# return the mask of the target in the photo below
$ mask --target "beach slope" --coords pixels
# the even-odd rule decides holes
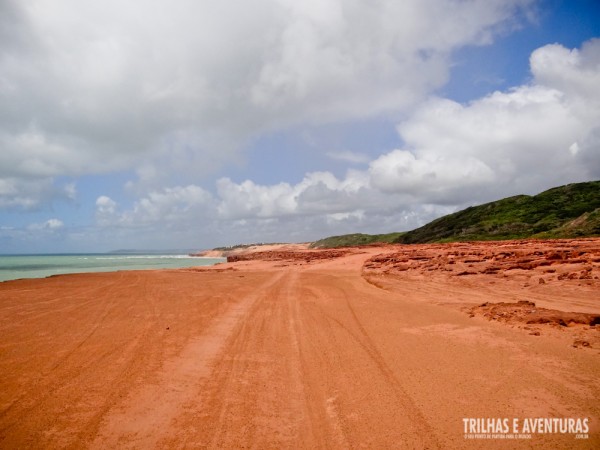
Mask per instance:
[[[588,439],[576,439],[574,434],[534,433],[527,439],[510,441],[509,448],[598,448],[600,444],[600,384],[600,343],[594,317],[600,313],[598,273],[600,240],[562,242],[561,258],[552,255],[552,243],[514,244],[516,250],[490,243],[462,248],[447,246],[376,246],[332,251],[308,250],[263,252],[255,257],[207,268],[70,275],[0,283],[0,448],[508,448],[504,438],[481,440],[465,436],[464,418],[505,418],[522,422],[529,418],[588,418]],[[490,304],[526,301],[557,314],[573,311],[587,314],[584,322],[526,322],[535,306],[519,314],[509,308],[490,314]],[[531,264],[544,258],[552,264]],[[486,270],[494,260],[498,270]],[[467,252],[480,251],[479,258]]]

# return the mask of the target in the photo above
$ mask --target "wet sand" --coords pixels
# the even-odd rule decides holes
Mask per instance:
[[[598,448],[600,444],[600,326],[590,323],[527,322],[532,310],[491,309],[489,304],[527,301],[550,311],[600,314],[600,239],[595,240],[431,246],[375,246],[337,251],[275,250],[210,268],[72,275],[0,283],[0,448],[548,448]],[[533,418],[537,417],[589,418],[588,440],[575,439],[573,434],[532,434],[530,440],[465,440],[463,418]]]

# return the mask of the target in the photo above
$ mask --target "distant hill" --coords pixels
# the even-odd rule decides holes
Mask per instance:
[[[517,239],[530,238],[564,238],[600,236],[600,181],[594,181],[567,185],[550,189],[535,196],[519,195],[473,207],[439,218],[417,229],[407,232],[372,235],[358,233],[324,238],[311,244],[311,248],[330,248],[363,245],[381,242],[394,243],[421,243]]]
[[[593,236],[600,236],[600,181],[571,184],[553,188],[534,196],[520,195],[469,208],[437,219],[421,227],[404,234],[393,242],[400,243],[420,243],[533,238],[563,238]]]
[[[314,242],[309,246],[312,248],[332,248],[363,245],[375,243],[390,243],[395,241],[402,236],[403,233],[399,232],[394,233],[373,235],[359,233],[328,237]]]

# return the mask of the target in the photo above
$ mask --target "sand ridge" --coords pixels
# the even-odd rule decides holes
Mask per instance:
[[[529,301],[550,310],[599,314],[596,256],[600,239],[556,243],[578,248],[586,254],[571,253],[551,264],[462,275],[442,268],[478,263],[462,261],[430,269],[438,254],[457,250],[452,245],[438,247],[372,246],[336,251],[335,255],[286,249],[208,268],[70,275],[38,280],[18,280],[0,284],[0,448],[42,448],[507,448],[505,440],[466,441],[463,435],[464,417],[589,417],[589,439],[576,441],[573,435],[535,434],[530,440],[510,442],[512,448],[595,448],[600,444],[600,408],[595,400],[599,397],[600,347],[590,336],[600,334],[595,324],[534,324],[486,317],[486,305]],[[513,244],[543,259],[553,242],[525,242]],[[461,244],[496,261],[507,247]],[[394,270],[408,251],[416,251],[407,270]],[[591,265],[591,278],[559,277],[560,273],[578,273]],[[543,267],[557,270],[543,285],[537,280]],[[576,339],[590,343],[573,346]],[[572,257],[584,262],[570,263]]]
[[[193,254],[190,256],[207,257],[225,257],[248,254],[250,253],[274,251],[300,251],[309,249],[310,243],[283,243],[281,244],[258,244],[238,247],[234,247],[230,249],[220,250],[214,249],[201,251]]]

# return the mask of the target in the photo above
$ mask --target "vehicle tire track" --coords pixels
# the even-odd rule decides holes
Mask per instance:
[[[411,425],[416,428],[408,434],[415,436],[427,436],[429,444],[439,448],[441,446],[433,428],[410,395],[402,385],[401,381],[390,367],[365,328],[351,303],[350,298],[356,296],[360,289],[353,289],[341,279],[331,279],[326,283],[319,283],[318,286],[327,286],[329,290],[333,290],[334,294],[324,293],[313,285],[309,287],[315,297],[332,297],[338,299],[339,303],[343,304],[348,312],[346,321],[329,313],[324,306],[317,303],[315,305],[328,322],[334,324],[345,332],[365,353],[393,391],[403,409],[410,414]]]
[[[177,431],[177,418],[184,411],[188,400],[199,398],[199,390],[212,376],[214,363],[219,360],[219,356],[226,346],[230,336],[240,327],[245,327],[248,311],[252,309],[262,290],[276,282],[282,274],[276,274],[251,294],[237,303],[214,319],[206,330],[194,339],[182,350],[177,358],[166,362],[153,385],[145,386],[130,395],[124,404],[105,415],[98,431],[96,438],[91,444],[91,448],[145,448],[162,447]]]

